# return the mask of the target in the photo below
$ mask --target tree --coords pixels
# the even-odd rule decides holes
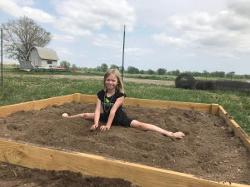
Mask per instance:
[[[148,69],[147,72],[147,74],[151,74],[149,75],[155,74],[155,71],[151,69]]]
[[[127,69],[127,72],[133,74],[139,74],[139,69],[135,67],[131,66],[130,65]]]
[[[177,76],[181,73],[180,72],[177,68],[177,70],[169,71],[168,73],[169,75],[173,75]]]
[[[22,17],[21,19],[15,20],[10,21],[4,24],[2,24],[2,27],[4,31],[4,43],[5,43],[4,47],[8,57],[19,61],[20,65],[20,67],[31,67],[29,60],[30,50],[31,52],[32,47],[36,46],[37,47],[43,47],[49,43],[51,39],[51,37],[50,33],[46,31],[38,25],[31,19],[27,17]]]
[[[108,69],[108,65],[104,63],[102,64],[100,65],[102,66],[97,66],[95,69],[96,71],[101,72],[106,72]]]
[[[113,63],[110,67],[110,69],[115,69],[119,70],[119,66],[118,66],[114,64]]]
[[[225,72],[223,71],[214,71],[216,72],[212,72],[209,74],[213,77],[221,77],[221,78],[225,77]]]
[[[160,75],[164,75],[166,73],[166,69],[162,68],[159,68],[157,71],[158,74]]]
[[[100,67],[102,72],[106,72],[108,69],[108,65],[104,63],[100,65],[102,66]]]
[[[78,68],[75,64],[72,64],[71,70],[74,72],[76,72]]]
[[[209,72],[205,70],[204,70],[202,74],[202,75],[206,77],[206,80],[209,74]]]
[[[145,71],[144,70],[140,70],[139,73],[141,74],[145,74]]]
[[[231,71],[233,72],[228,72],[226,75],[226,77],[230,77],[232,81],[234,74],[235,76],[235,72]]]
[[[66,69],[67,70],[69,70],[71,65],[70,62],[63,60],[65,61],[61,61],[60,64],[60,66]]]

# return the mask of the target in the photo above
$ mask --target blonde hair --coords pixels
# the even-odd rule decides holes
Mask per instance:
[[[107,71],[104,76],[104,83],[103,81],[104,85],[104,90],[106,91],[105,83],[108,76],[112,74],[116,76],[117,80],[117,85],[116,90],[117,90],[122,93],[124,93],[124,87],[123,83],[119,70],[115,69],[111,69],[107,70]]]

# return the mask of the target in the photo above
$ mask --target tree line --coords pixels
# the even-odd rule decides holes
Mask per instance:
[[[236,72],[231,72],[217,71],[209,72],[205,70],[203,72],[193,71],[185,71],[181,72],[179,69],[175,70],[167,71],[167,69],[163,68],[159,68],[155,70],[150,69],[146,70],[142,70],[136,67],[132,66],[128,66],[128,67],[124,69],[124,72],[130,74],[139,74],[158,75],[168,75],[177,76],[181,74],[182,73],[186,73],[190,74],[195,77],[203,77],[207,78],[211,77],[226,78],[232,78],[230,79],[237,78],[250,78],[250,75],[238,75],[234,73]],[[60,66],[70,71],[82,71],[80,70],[87,72],[105,72],[109,69],[118,69],[120,72],[123,68],[114,64],[109,65],[105,63],[101,64],[101,65],[94,68],[82,67],[77,67],[74,63],[72,66],[69,62],[65,61],[60,61]]]

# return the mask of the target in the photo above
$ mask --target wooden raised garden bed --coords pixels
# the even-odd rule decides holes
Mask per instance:
[[[199,178],[192,175],[153,167],[135,163],[112,159],[92,154],[88,154],[81,152],[77,152],[66,150],[60,150],[31,143],[20,141],[16,141],[5,138],[0,138],[0,161],[27,167],[50,170],[68,170],[76,172],[80,172],[85,175],[113,178],[122,178],[140,186],[146,186],[150,187],[155,186],[159,187],[163,186],[180,187],[216,187],[229,186],[240,187],[249,186],[249,185],[226,182],[217,182],[210,180]],[[250,151],[250,138],[220,105],[216,104],[208,104],[181,102],[167,101],[126,98],[125,105],[132,106],[150,108],[158,108],[162,109],[173,108],[198,111],[209,113],[219,116],[225,120],[228,125],[241,140],[244,144],[246,148]],[[77,93],[71,95],[56,97],[6,106],[0,107],[0,118],[4,118],[14,113],[21,111],[41,110],[49,106],[57,106],[72,102],[89,104],[88,103],[96,103],[96,96],[90,95],[85,95]]]

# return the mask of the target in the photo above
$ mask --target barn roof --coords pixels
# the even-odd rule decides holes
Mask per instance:
[[[53,50],[48,48],[37,47],[33,47],[33,49],[36,49],[40,58],[42,59],[51,60],[57,60],[59,59],[57,55],[56,51]]]

